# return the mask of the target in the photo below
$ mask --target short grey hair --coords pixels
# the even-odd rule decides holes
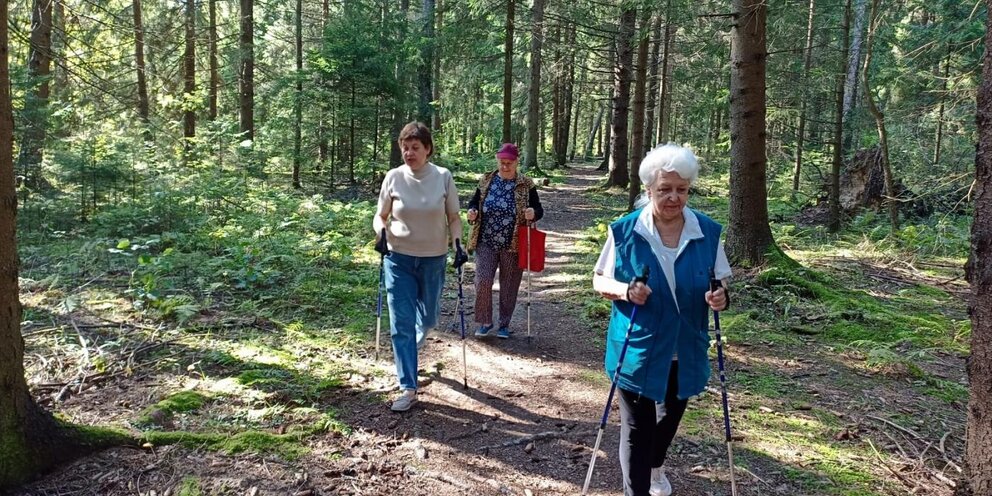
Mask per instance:
[[[644,158],[640,164],[639,171],[639,177],[645,188],[650,187],[662,172],[677,172],[682,179],[688,180],[691,186],[698,178],[699,166],[696,156],[690,148],[677,145],[673,143],[668,143],[652,149]]]

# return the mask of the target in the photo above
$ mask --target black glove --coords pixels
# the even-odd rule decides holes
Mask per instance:
[[[626,298],[627,301],[630,301],[630,290],[635,284],[639,282],[643,284],[647,283],[649,276],[649,267],[645,265],[642,268],[642,275],[635,277],[629,284],[627,289]]]
[[[453,262],[453,267],[457,269],[464,265],[468,260],[468,256],[461,246],[460,239],[455,240],[456,249]]]
[[[715,277],[714,269],[711,269],[710,278],[710,291],[714,292],[718,289],[723,288],[725,293],[725,305],[723,310],[729,309],[731,300],[730,297],[729,288],[723,287],[721,281]]]
[[[385,256],[390,254],[390,250],[388,248],[387,241],[386,230],[384,227],[378,240],[375,245],[375,250],[381,254]]]

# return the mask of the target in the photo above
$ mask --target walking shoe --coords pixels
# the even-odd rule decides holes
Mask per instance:
[[[392,403],[391,410],[395,412],[404,412],[409,410],[418,401],[416,390],[409,389],[403,391],[401,395]]]
[[[488,325],[482,325],[476,330],[475,335],[477,337],[485,337],[489,336],[492,329],[493,329],[493,325],[492,324]]]
[[[497,332],[497,337],[501,339],[508,339],[510,336],[510,331],[508,327],[504,326],[505,327],[500,327]]]
[[[672,487],[666,475],[663,467],[658,467],[656,468],[652,468],[651,473],[651,483],[649,493],[652,496],[670,496],[673,491]]]

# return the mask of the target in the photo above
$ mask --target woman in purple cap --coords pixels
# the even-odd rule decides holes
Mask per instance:
[[[476,254],[475,287],[476,292],[475,309],[475,322],[481,325],[474,334],[479,337],[488,337],[493,329],[492,289],[497,268],[500,274],[499,325],[496,336],[505,340],[511,336],[509,326],[516,302],[523,271],[518,267],[518,226],[537,221],[543,217],[543,211],[534,182],[528,177],[518,171],[519,155],[517,146],[511,143],[504,143],[496,154],[498,169],[485,174],[480,180],[479,185],[468,205],[467,219],[473,225],[467,250]]]

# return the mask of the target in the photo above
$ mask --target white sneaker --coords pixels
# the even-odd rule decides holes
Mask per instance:
[[[670,496],[673,491],[672,487],[666,475],[663,467],[659,467],[651,469],[651,485],[648,493],[652,496]]]
[[[418,401],[416,390],[407,389],[391,404],[391,410],[395,412],[404,412],[409,410]]]

